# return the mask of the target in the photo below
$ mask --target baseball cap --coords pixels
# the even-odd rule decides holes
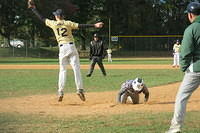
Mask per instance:
[[[53,11],[53,15],[56,16],[62,16],[63,14],[63,13],[62,9],[57,9],[54,13]]]
[[[196,15],[199,15],[200,13],[200,3],[198,2],[190,2],[187,7],[187,9],[183,12],[186,13],[192,13]]]

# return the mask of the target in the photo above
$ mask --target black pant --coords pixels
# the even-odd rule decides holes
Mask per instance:
[[[106,72],[103,65],[102,61],[102,57],[97,56],[93,56],[91,60],[90,69],[88,74],[92,75],[92,74],[94,70],[95,64],[97,63],[102,72],[104,76],[106,76]]]

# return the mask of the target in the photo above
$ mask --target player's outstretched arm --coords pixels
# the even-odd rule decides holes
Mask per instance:
[[[97,22],[99,23],[91,24],[79,24],[78,27],[81,28],[88,28],[92,27],[97,28],[102,28],[104,24],[103,22]]]
[[[46,18],[42,17],[36,9],[36,8],[35,4],[33,0],[28,0],[28,8],[32,10],[35,15],[43,22],[45,23]]]

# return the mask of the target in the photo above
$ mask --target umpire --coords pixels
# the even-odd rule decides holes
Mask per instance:
[[[90,49],[89,58],[91,61],[90,68],[88,74],[85,76],[89,77],[91,76],[94,70],[94,69],[96,62],[99,66],[101,70],[103,75],[106,76],[106,72],[103,65],[102,61],[104,58],[106,54],[103,42],[100,38],[98,34],[96,33],[94,34],[94,38],[90,43]]]

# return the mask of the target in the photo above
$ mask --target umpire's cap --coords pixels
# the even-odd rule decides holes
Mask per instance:
[[[199,15],[200,13],[200,3],[198,2],[193,2],[189,3],[185,12],[183,13],[191,13],[195,15]]]
[[[56,16],[63,16],[63,12],[62,9],[57,9],[54,13],[53,11],[53,15]]]

